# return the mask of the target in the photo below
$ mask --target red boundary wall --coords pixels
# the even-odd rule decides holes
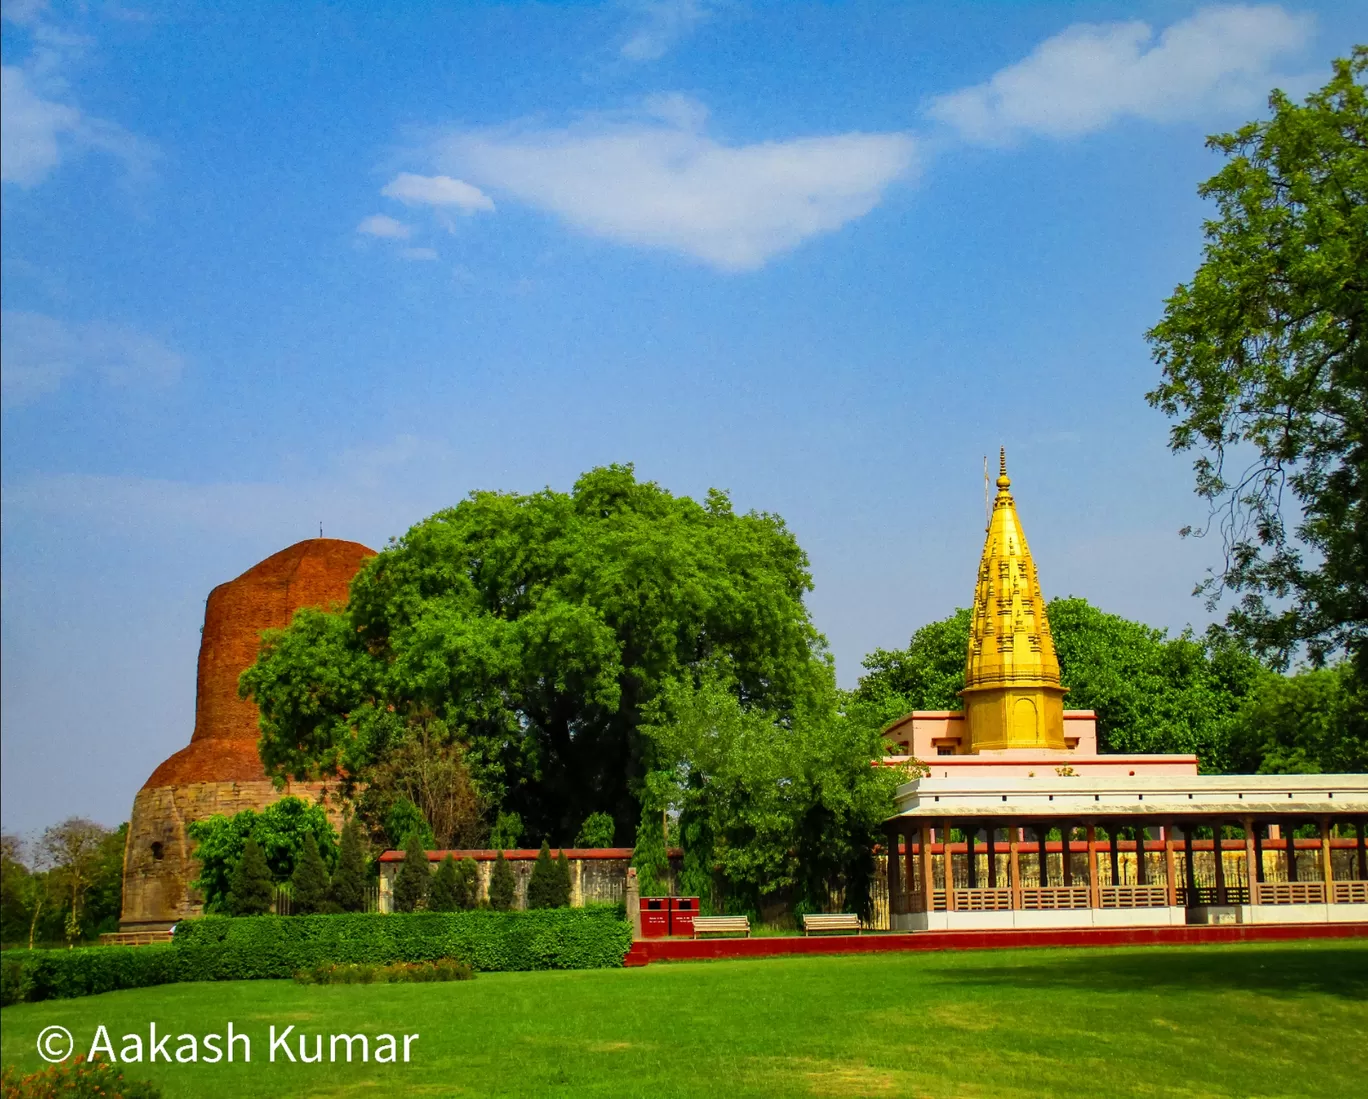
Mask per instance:
[[[739,939],[656,939],[635,941],[624,960],[625,966],[644,966],[651,962],[805,955],[1051,947],[1171,945],[1368,937],[1368,922],[1327,924],[1205,925],[1166,927],[918,932],[806,937],[780,936]]]

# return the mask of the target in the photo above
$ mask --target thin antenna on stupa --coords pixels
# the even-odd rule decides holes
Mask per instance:
[[[987,530],[991,523],[991,501],[988,459],[985,454],[983,461],[984,496],[985,508],[985,530]]]

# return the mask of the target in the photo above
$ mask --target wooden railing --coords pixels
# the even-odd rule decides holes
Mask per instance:
[[[1320,904],[1326,902],[1326,888],[1323,882],[1267,882],[1258,884],[1258,903],[1274,905],[1281,904]]]
[[[1118,885],[1116,886],[1101,886],[1099,890],[1101,907],[1105,909],[1124,909],[1168,906],[1167,886],[1158,885]]]
[[[1089,890],[1087,886],[1028,887],[1021,890],[1021,909],[1028,910],[1085,909],[1089,907]]]
[[[1334,903],[1368,904],[1368,881],[1335,881],[1327,888],[1323,882],[1266,882],[1256,884],[1258,904],[1325,904],[1328,895]],[[1085,886],[1067,887],[1025,887],[1021,889],[1019,907],[1025,910],[1085,909],[1089,907],[1089,889]],[[1101,907],[1107,909],[1163,907],[1167,905],[1167,888],[1162,885],[1103,885],[1098,888]],[[1012,890],[1005,888],[956,888],[953,893],[954,906],[957,911],[1008,911],[1013,909]],[[900,912],[919,913],[927,911],[925,895],[918,890],[901,894]],[[1227,885],[1226,904],[1245,905],[1250,903],[1249,888],[1238,885]],[[1214,905],[1218,902],[1215,887],[1199,886],[1192,899],[1193,904]],[[948,911],[946,889],[935,889],[931,895],[931,912]],[[1179,906],[1188,904],[1187,887],[1178,886],[1176,899]]]
[[[1000,911],[1012,909],[1012,891],[1007,888],[966,888],[954,890],[955,909],[963,911]]]
[[[169,929],[164,931],[143,931],[102,933],[99,937],[99,945],[130,946],[136,946],[168,943],[172,941],[172,933]]]
[[[1368,881],[1337,881],[1332,883],[1332,894],[1334,903],[1349,903],[1368,904]]]

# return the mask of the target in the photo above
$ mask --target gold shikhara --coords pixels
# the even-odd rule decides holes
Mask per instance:
[[[1000,470],[977,580],[971,623],[963,696],[970,751],[1042,748],[1064,750],[1063,695],[1058,662],[1035,566],[1018,517],[1007,474],[1004,448],[1000,455]]]

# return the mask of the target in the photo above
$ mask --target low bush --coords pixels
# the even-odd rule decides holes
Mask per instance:
[[[362,913],[308,916],[204,917],[179,923],[172,944],[135,947],[90,947],[67,950],[6,951],[3,957],[3,1004],[76,997],[123,989],[187,981],[293,978],[299,972],[334,964],[388,965],[452,960],[484,971],[619,967],[630,945],[631,933],[620,906],[604,905],[575,909],[499,912],[484,910],[383,915]]]
[[[162,1091],[151,1082],[127,1080],[120,1069],[105,1061],[88,1062],[79,1054],[71,1063],[54,1065],[35,1073],[21,1075],[15,1066],[7,1066],[3,1071],[3,1099],[54,1099],[60,1095],[64,1099],[161,1099]]]
[[[380,966],[363,963],[328,963],[295,973],[295,981],[302,984],[411,983],[469,980],[474,978],[474,970],[468,965],[456,959],[447,958],[431,962],[402,963]]]

